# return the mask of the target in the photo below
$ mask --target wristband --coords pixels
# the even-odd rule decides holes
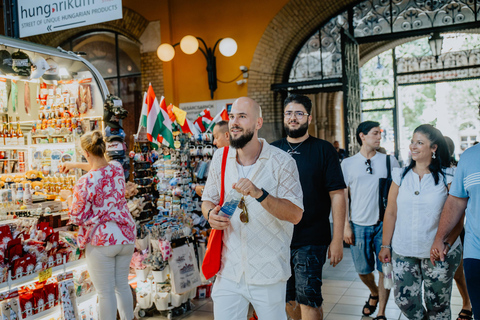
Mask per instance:
[[[261,189],[263,192],[262,196],[261,196],[258,198],[255,199],[260,203],[270,194],[263,188]]]
[[[452,247],[448,242],[444,242],[444,243],[449,249],[450,251],[452,248]]]
[[[390,249],[391,250],[392,249],[391,245],[381,245],[381,248]]]
[[[215,208],[212,208],[208,210],[207,217],[207,222],[209,219],[210,212]]]

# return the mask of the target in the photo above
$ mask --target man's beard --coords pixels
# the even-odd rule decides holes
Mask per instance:
[[[297,138],[302,137],[307,133],[308,129],[308,121],[303,124],[297,129],[290,129],[284,122],[284,128],[287,135],[288,136],[292,138]]]
[[[230,133],[229,139],[230,143],[230,146],[236,149],[241,149],[247,145],[252,139],[254,135],[254,130],[245,130],[243,134],[239,137],[235,139],[234,139],[232,134]],[[239,127],[234,127],[237,128]]]

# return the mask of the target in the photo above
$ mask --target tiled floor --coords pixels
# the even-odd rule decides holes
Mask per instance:
[[[352,258],[349,249],[344,249],[344,257],[341,263],[334,268],[328,264],[328,259],[324,269],[323,284],[322,289],[324,300],[324,320],[366,320],[371,318],[361,316],[362,308],[369,294],[369,290],[360,280],[354,269]],[[195,305],[194,310],[173,319],[209,320],[213,320],[213,304],[211,299],[197,300],[192,300]],[[393,300],[393,294],[391,294],[387,305],[386,316],[388,320],[408,319],[403,316]],[[456,319],[461,307],[462,300],[454,282],[454,287],[452,297],[452,319]],[[166,319],[166,317],[156,314],[152,317],[142,319]],[[375,277],[378,278],[378,273]]]

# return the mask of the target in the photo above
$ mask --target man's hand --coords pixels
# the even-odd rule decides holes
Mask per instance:
[[[445,254],[446,256],[450,248],[441,240],[435,239],[435,240],[431,248],[430,255],[430,259],[433,265],[435,265],[435,261],[442,261],[442,263],[445,259]]]
[[[328,252],[328,259],[330,259],[330,263],[334,268],[343,258],[343,243],[340,239],[340,241],[332,241],[329,247]]]
[[[349,223],[347,223],[345,224],[344,233],[344,240],[347,244],[351,245],[355,245],[355,237],[353,233],[352,229]]]
[[[382,263],[386,263],[391,262],[391,250],[387,248],[382,248],[379,254],[379,259]]]
[[[218,211],[219,213],[221,207],[220,206],[216,206],[215,208],[210,211],[208,222],[213,229],[222,230],[226,229],[227,228],[231,225],[230,220],[229,218],[221,216],[218,215]]]
[[[255,186],[250,180],[245,178],[241,178],[238,182],[233,184],[232,187],[234,189],[240,193],[245,196],[250,196],[256,199],[262,196],[263,192],[263,191]]]

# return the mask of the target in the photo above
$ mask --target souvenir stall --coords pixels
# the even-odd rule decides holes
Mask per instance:
[[[152,188],[149,198],[140,192],[128,202],[132,215],[140,222],[137,235],[136,250],[131,265],[136,274],[138,311],[139,316],[151,315],[155,309],[169,318],[182,314],[191,309],[191,299],[196,297],[205,298],[210,287],[199,271],[204,253],[208,225],[201,212],[201,191],[208,175],[208,169],[214,149],[212,145],[212,134],[194,135],[173,130],[174,144],[171,148],[163,146],[153,149],[150,142],[142,137],[142,131],[137,135],[135,149],[130,153],[135,171],[133,180],[140,191],[143,187]],[[157,214],[152,219],[144,207],[153,203]],[[199,297],[199,287],[202,293]]]
[[[67,175],[59,173],[58,167],[62,162],[82,160],[79,138],[86,132],[97,129],[107,132],[108,156],[126,163],[125,148],[119,121],[125,114],[118,99],[108,96],[108,90],[101,76],[87,61],[73,53],[0,36],[0,216],[0,312],[3,319],[97,319],[96,295],[86,268],[83,251],[78,248],[75,230],[67,226],[68,214],[66,203],[58,196],[61,190],[71,190],[82,173],[78,171]]]

